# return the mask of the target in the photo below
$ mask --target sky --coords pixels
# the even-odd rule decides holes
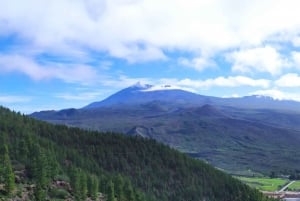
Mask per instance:
[[[264,95],[279,99],[300,100],[300,1],[295,0],[145,0],[6,0],[0,0],[0,105],[28,114],[35,111],[68,108],[80,108],[92,102],[102,100],[115,92],[138,82],[160,86],[170,85],[204,95],[223,97],[238,97],[252,95]]]

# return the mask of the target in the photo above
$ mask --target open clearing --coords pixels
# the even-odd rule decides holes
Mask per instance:
[[[276,178],[260,178],[252,177],[254,178],[244,177],[237,177],[238,179],[252,187],[262,191],[275,191],[279,190],[282,187],[290,181],[288,179]],[[290,188],[294,185],[292,185],[288,188]],[[299,188],[300,186],[300,185],[298,186]],[[298,184],[300,184],[299,182]]]
[[[297,181],[295,182],[288,187],[288,190],[291,191],[300,191],[300,181]]]

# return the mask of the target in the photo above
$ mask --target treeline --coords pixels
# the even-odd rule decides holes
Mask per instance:
[[[127,137],[123,135],[108,133],[102,133],[57,125],[51,125],[10,111],[4,108],[0,108],[0,133],[2,141],[1,157],[8,158],[4,169],[1,173],[0,182],[5,184],[5,189],[0,192],[9,194],[13,192],[5,182],[9,181],[7,174],[11,176],[10,182],[19,166],[24,166],[28,182],[34,184],[34,200],[46,200],[58,195],[62,197],[63,193],[53,192],[52,183],[60,178],[70,184],[72,200],[84,200],[88,197],[95,200],[104,195],[106,200],[111,201],[152,201],[156,200],[167,201],[198,200],[223,201],[263,201],[272,200],[265,197],[258,191],[250,188],[228,175],[198,160],[189,157],[154,140],[137,137]],[[9,171],[13,166],[15,171]]]
[[[290,174],[289,179],[292,180],[300,180],[300,170],[296,170]]]

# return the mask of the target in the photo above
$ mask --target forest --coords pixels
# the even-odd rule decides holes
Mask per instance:
[[[54,125],[40,121],[19,113],[13,112],[6,108],[0,106],[0,199],[5,200],[21,199],[28,200],[96,200],[119,201],[196,201],[200,200],[219,201],[272,201],[257,190],[253,189],[227,174],[199,160],[190,157],[154,140],[135,136],[130,137],[115,133],[103,133],[95,131],[90,131],[59,125]]]

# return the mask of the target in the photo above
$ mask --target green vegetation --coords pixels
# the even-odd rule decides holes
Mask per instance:
[[[4,189],[6,193],[7,194],[9,195],[14,191],[15,187],[15,177],[14,172],[13,172],[11,163],[8,150],[8,147],[4,140],[1,140],[0,143],[0,161],[2,161],[2,163],[0,167],[0,178],[4,185]]]
[[[295,182],[288,187],[288,190],[291,191],[300,191],[300,181],[297,181]]]
[[[8,151],[4,150],[3,155],[8,155],[14,171],[8,171],[8,175],[12,173],[16,176],[16,190],[1,189],[0,197],[7,198],[24,198],[24,200],[57,200],[61,199],[84,200],[88,197],[94,199],[103,196],[108,200],[121,201],[150,201],[159,200],[180,201],[184,200],[239,201],[266,201],[272,200],[265,197],[257,190],[251,188],[241,182],[201,161],[189,157],[154,140],[137,137],[128,137],[117,134],[86,131],[76,128],[69,128],[65,126],[53,125],[32,119],[10,111],[4,108],[0,108],[0,139],[5,139],[1,144],[8,147]],[[1,187],[5,182],[6,174],[1,171]]]
[[[250,170],[268,175],[272,170],[278,174],[281,170],[293,171],[300,168],[300,131],[280,126],[271,124],[260,119],[256,121],[255,116],[260,117],[259,111],[247,110],[228,108],[221,108],[211,105],[183,108],[177,105],[173,106],[171,102],[153,101],[142,105],[126,106],[126,105],[107,107],[85,110],[82,109],[78,110],[72,109],[55,112],[53,111],[36,113],[32,116],[57,124],[62,124],[94,130],[124,132],[129,135],[138,135],[155,139],[190,155],[190,156],[204,160],[216,167],[232,172],[237,171]],[[274,119],[272,111],[266,111],[265,120]],[[300,118],[294,115],[287,118],[291,121],[300,119]]]
[[[248,185],[259,190],[266,191],[276,191],[289,182],[289,180],[288,179],[274,178],[266,178],[248,177],[236,177]]]

